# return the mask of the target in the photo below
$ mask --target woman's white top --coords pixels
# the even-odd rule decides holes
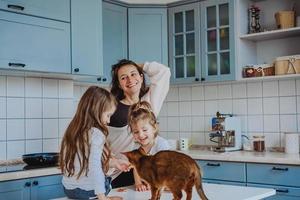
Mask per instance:
[[[80,170],[80,164],[77,156],[75,157],[74,164],[75,171],[74,176],[71,177],[63,176],[62,183],[66,189],[72,189],[79,188],[87,191],[94,190],[96,195],[101,193],[105,193],[105,176],[102,167],[101,159],[104,145],[105,141],[105,137],[100,129],[95,128],[91,128],[89,136],[90,136],[90,155],[88,163],[88,173],[86,177],[84,172],[77,180],[77,175]]]
[[[149,76],[150,82],[149,91],[140,99],[149,102],[155,115],[157,116],[162,106],[164,100],[167,94],[169,89],[170,79],[170,69],[166,66],[156,62],[145,62],[143,68],[144,72]],[[134,142],[132,134],[130,133],[128,125],[120,128],[114,127],[109,127],[109,131],[108,140],[110,144],[112,154],[117,158],[121,158],[125,159],[121,152],[125,152],[133,150],[134,146]],[[121,171],[112,168],[109,172],[113,179],[117,177],[121,172]]]

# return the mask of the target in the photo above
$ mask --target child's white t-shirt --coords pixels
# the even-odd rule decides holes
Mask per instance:
[[[160,151],[166,150],[170,150],[171,149],[169,144],[167,140],[160,136],[157,136],[155,139],[154,145],[152,147],[149,152],[149,155],[153,155]],[[136,143],[134,149],[136,149],[140,148],[140,144]]]

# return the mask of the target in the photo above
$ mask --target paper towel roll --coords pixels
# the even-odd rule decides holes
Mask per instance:
[[[290,154],[295,153],[293,154],[298,153],[299,153],[299,133],[285,133],[285,152],[288,153],[292,153]]]

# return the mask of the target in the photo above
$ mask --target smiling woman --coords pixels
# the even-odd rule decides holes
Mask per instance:
[[[118,158],[125,158],[119,153],[133,150],[134,144],[133,136],[129,133],[128,122],[128,115],[129,107],[141,100],[146,101],[150,104],[155,115],[157,116],[160,110],[164,100],[168,92],[169,88],[170,72],[169,68],[159,63],[155,62],[140,64],[139,65],[132,61],[124,59],[112,66],[112,76],[111,91],[118,101],[116,112],[111,116],[109,127],[109,134],[108,139],[110,143],[112,154]],[[117,187],[125,186],[134,184],[132,172],[128,173],[122,173],[118,170],[111,169],[113,179],[112,186]],[[147,88],[145,81],[145,75],[149,76],[150,84]]]

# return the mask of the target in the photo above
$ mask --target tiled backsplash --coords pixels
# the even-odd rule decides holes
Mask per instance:
[[[266,135],[266,146],[283,146],[284,141],[283,133],[300,131],[300,79],[291,79],[276,81],[237,82],[188,86],[172,86],[164,103],[159,116],[161,135],[167,138],[176,139],[187,136],[195,144],[210,144],[208,135],[211,124],[211,119],[217,111],[235,114],[242,118],[242,133],[249,136],[256,135]],[[70,80],[64,80],[37,78],[30,78],[6,76],[0,76],[0,160],[19,158],[22,154],[28,153],[58,151],[61,138],[74,113],[74,111],[81,96],[88,86],[77,86]]]

